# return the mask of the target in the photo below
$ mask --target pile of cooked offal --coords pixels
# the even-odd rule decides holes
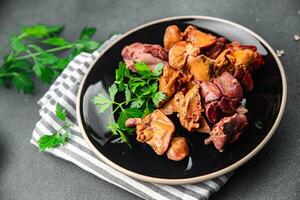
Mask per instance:
[[[155,111],[142,118],[131,118],[126,121],[126,126],[131,127],[136,127],[136,138],[139,142],[148,144],[154,151],[158,155],[166,155],[170,160],[179,161],[185,158],[189,155],[189,145],[185,137],[177,133],[174,125],[168,116],[175,114],[179,119],[181,126],[185,128],[190,134],[200,134],[196,132],[206,133],[209,137],[203,142],[207,145],[211,143],[221,152],[225,150],[225,146],[236,141],[248,125],[248,121],[246,116],[247,110],[241,104],[244,93],[249,92],[254,89],[254,82],[252,77],[252,73],[263,65],[264,61],[262,57],[257,51],[256,47],[251,45],[242,45],[238,42],[230,42],[222,37],[218,37],[208,33],[203,32],[193,26],[189,26],[182,32],[175,24],[166,28],[163,40],[164,47],[157,44],[152,44],[134,43],[125,47],[122,51],[122,56],[127,66],[132,72],[136,71],[134,64],[136,62],[142,62],[147,64],[152,71],[155,65],[159,63],[164,63],[163,72],[159,80],[159,90],[164,93],[167,97],[159,106]]]

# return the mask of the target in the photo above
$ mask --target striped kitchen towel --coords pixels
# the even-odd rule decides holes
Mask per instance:
[[[70,139],[68,143],[63,146],[53,149],[45,151],[61,158],[69,161],[77,165],[83,169],[97,176],[102,179],[126,190],[144,199],[159,200],[189,200],[208,199],[213,193],[217,191],[225,184],[230,175],[221,176],[212,180],[190,185],[183,185],[173,186],[147,183],[133,179],[119,172],[102,162],[91,150],[81,135],[77,124],[75,108],[77,92],[81,81],[84,75],[87,71],[90,65],[99,55],[104,48],[120,36],[116,35],[107,40],[94,54],[82,53],[74,58],[45,94],[38,102],[41,107],[39,111],[41,118],[37,123],[33,132],[31,143],[37,146],[37,141],[41,135],[57,131],[61,128],[62,124],[55,116],[55,106],[57,102],[64,107],[67,112],[69,118],[74,125],[71,130]]]

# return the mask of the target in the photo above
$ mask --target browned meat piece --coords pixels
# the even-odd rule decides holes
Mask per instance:
[[[163,92],[168,98],[171,98],[175,93],[179,86],[179,82],[178,80],[181,76],[180,71],[175,70],[168,66],[170,65],[166,64],[165,65],[163,71],[163,73],[159,80],[159,90]]]
[[[207,104],[205,104],[205,113],[208,120],[213,124],[217,123],[221,118],[222,114],[222,112],[220,108],[219,102],[215,100],[216,101],[213,101]]]
[[[168,149],[166,154],[169,159],[175,161],[180,161],[182,160],[189,155],[189,147],[185,138],[183,137],[174,137],[171,142],[169,149]]]
[[[172,25],[167,27],[165,32],[163,42],[164,40],[164,46],[166,49],[170,49],[174,44],[182,39],[182,34],[179,28],[175,25]]]
[[[240,104],[241,99],[239,98],[231,98],[223,96],[221,99],[221,100],[216,101],[216,100],[211,102],[204,105],[205,109],[205,113],[207,117],[208,120],[213,124],[217,123],[221,118],[221,117],[226,116],[229,114],[233,114],[240,105],[241,103]]]
[[[190,44],[185,41],[178,41],[180,42],[176,42],[169,51],[169,63],[172,68],[176,70],[180,70],[181,69],[185,66],[186,62],[188,56],[197,56],[200,52],[199,48],[197,48],[191,44]]]
[[[170,115],[176,112],[179,112],[179,107],[180,107],[182,102],[184,102],[184,96],[182,92],[183,91],[180,91],[178,92],[174,95],[172,99],[171,99],[163,105],[160,109],[165,115]]]
[[[224,96],[234,98],[242,98],[243,94],[243,92],[242,88],[240,84],[230,73],[226,72],[225,71],[222,75],[214,79],[213,81],[219,88]]]
[[[254,87],[254,82],[252,76],[249,72],[246,72],[243,77],[241,81],[241,84],[246,91],[252,91]]]
[[[201,55],[196,57],[190,56],[188,57],[187,62],[187,66],[191,74],[193,75],[194,79],[195,80],[202,81],[206,81],[210,80],[211,74],[211,64],[213,67],[213,61],[203,55]]]
[[[130,125],[132,126],[134,122],[136,126],[136,128],[137,140],[140,142],[144,143],[144,142],[151,146],[153,150],[154,150],[156,154],[161,155],[165,153],[168,148],[175,129],[173,122],[158,109],[157,110],[141,119],[129,119],[126,121],[126,125]]]
[[[179,79],[179,85],[181,86],[180,89],[184,90],[188,89],[188,90],[192,88],[194,85],[193,76],[186,68],[182,70],[181,71],[181,77]]]
[[[136,70],[134,64],[136,62],[143,62],[145,63],[153,70],[155,66],[159,63],[164,63],[168,61],[168,56],[167,51],[160,46],[161,45],[153,44],[144,44],[136,42],[128,46],[124,47],[121,54],[127,66],[131,71],[135,72]]]
[[[171,49],[169,51],[169,63],[172,68],[176,70],[179,70],[184,67],[184,66],[186,62],[187,56],[186,51],[186,47],[187,43],[184,41],[180,41],[176,43],[175,43]]]
[[[225,49],[219,54],[215,61],[214,70],[215,75],[218,76],[222,74],[223,72],[227,70],[228,71],[231,73],[234,73],[234,69],[230,62],[230,60],[226,57],[233,51],[229,49]]]
[[[217,149],[221,152],[223,152],[226,144],[235,142],[248,124],[248,122],[247,118],[245,114],[239,113],[237,113],[232,116],[228,117],[224,117],[221,121],[216,124],[215,125],[210,133],[210,137],[204,140],[206,145],[211,143],[212,141],[214,145],[216,149]]]
[[[219,102],[219,106],[221,111],[225,114],[231,114],[235,113],[235,111],[240,105],[240,103],[241,99],[239,98],[231,98],[223,96]]]
[[[202,32],[195,27],[193,26],[189,26],[185,29],[184,34],[184,39],[189,42],[190,42],[195,46],[199,48],[206,48],[211,46],[215,44],[217,40],[218,39],[214,36],[213,35]]]
[[[163,105],[160,109],[165,115],[170,115],[174,113],[174,112],[178,112],[178,102],[176,102],[180,100],[175,101],[177,100],[175,99],[179,99],[176,96],[178,94],[174,94],[176,95],[172,98]]]
[[[224,48],[226,43],[226,39],[222,37],[218,38],[215,44],[216,45],[214,45],[206,51],[206,56],[210,57],[208,58],[216,59],[221,52],[222,52]]]
[[[231,62],[237,67],[241,67],[247,69],[248,66],[253,62],[254,58],[254,52],[248,49],[244,49],[244,50],[239,49],[234,51],[233,51],[232,55],[234,59],[234,62]]]
[[[222,94],[218,87],[213,83],[211,82],[205,81],[200,84],[200,90],[201,98],[204,103],[207,103],[212,101],[217,100],[221,98]]]
[[[201,119],[201,114],[202,110],[201,99],[199,92],[200,85],[198,82],[193,88],[188,91],[184,97],[183,101],[180,102],[178,108],[179,119],[181,123],[181,125],[185,128],[190,132],[201,127],[199,120]],[[178,99],[183,99],[181,98],[180,98],[180,94]]]
[[[240,81],[243,79],[251,81],[249,75],[245,75],[249,72],[250,73],[254,70],[258,69],[259,67],[265,63],[261,55],[256,51],[256,47],[255,46],[247,45],[249,46],[243,45],[239,45],[241,44],[237,42],[233,42],[231,43],[226,45],[226,49],[217,57],[214,67],[214,71],[216,76],[218,76],[224,72],[225,71],[227,71],[233,75],[236,79]],[[253,89],[250,84],[244,85],[242,86],[248,91],[249,91]],[[243,77],[246,76],[245,78]]]

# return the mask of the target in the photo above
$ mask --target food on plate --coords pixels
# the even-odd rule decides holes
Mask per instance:
[[[170,25],[172,26],[168,26],[165,31],[164,38],[163,40],[164,46],[166,49],[170,49],[175,43],[181,40],[182,40],[182,34],[179,28],[175,25]]]
[[[185,137],[174,137],[171,142],[170,145],[169,149],[168,149],[166,154],[169,159],[174,161],[178,161],[182,160],[189,155],[189,147],[188,145]]]
[[[151,70],[153,70],[156,64],[160,63],[165,62],[168,60],[168,56],[167,51],[160,46],[161,45],[149,44],[144,44],[137,42],[125,47],[122,51],[122,56],[127,66],[131,71],[135,72],[137,71],[135,67],[134,62],[142,62],[146,64],[150,67]]]
[[[215,148],[219,150],[220,152],[224,151],[225,144],[233,143],[237,140],[244,129],[248,124],[247,116],[243,113],[235,113],[234,115],[222,118],[217,124],[215,124],[210,133],[210,137],[206,139],[205,140],[205,144],[210,144],[211,142],[214,144]]]
[[[200,84],[196,83],[184,96],[181,92],[179,95],[178,113],[180,122],[182,126],[188,130],[190,132],[201,127],[200,120],[202,111],[203,111],[201,103],[201,97],[199,92]]]
[[[139,142],[144,143],[144,142],[151,146],[151,147],[155,152],[156,154],[161,155],[165,153],[165,152],[168,148],[173,135],[175,130],[175,127],[172,121],[166,116],[158,109],[144,117],[139,119],[135,119],[136,132],[137,136],[136,138]],[[126,122],[127,125],[131,123],[128,120],[130,121],[133,120],[129,118]]]
[[[202,31],[191,25],[184,30],[180,30],[175,24],[166,28],[163,40],[163,47],[159,44],[145,44],[137,42],[124,47],[121,54],[125,63],[121,63],[116,72],[116,80],[109,90],[109,98],[99,95],[93,100],[99,107],[100,111],[104,112],[111,105],[116,106],[113,113],[118,113],[115,111],[121,110],[117,121],[108,126],[115,135],[120,135],[121,140],[129,144],[126,135],[135,134],[138,142],[148,144],[158,156],[166,155],[169,160],[180,161],[188,157],[191,148],[187,139],[190,134],[198,134],[203,133],[208,135],[204,142],[207,145],[212,143],[218,151],[223,152],[227,145],[237,141],[248,125],[247,110],[242,103],[245,94],[253,90],[254,86],[253,73],[264,64],[263,58],[257,51],[256,47],[251,45],[241,45],[238,41],[230,42],[223,38]],[[122,92],[126,101],[116,103],[114,99],[117,92]],[[174,123],[174,118],[178,118],[179,123],[175,123],[187,130],[188,134],[176,130]],[[198,141],[200,146],[202,141]]]
[[[201,49],[202,48],[206,48],[211,46],[216,43],[217,39],[217,37],[210,34],[205,33],[199,30],[194,26],[188,26],[185,30],[183,34],[186,41],[189,42],[190,42],[197,47]]]

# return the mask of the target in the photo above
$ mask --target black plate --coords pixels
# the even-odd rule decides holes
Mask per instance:
[[[279,60],[267,43],[254,33],[243,27],[234,23],[219,19],[207,17],[179,17],[160,20],[137,28],[129,33],[107,49],[100,57],[92,67],[82,83],[78,98],[79,105],[77,110],[80,125],[84,136],[94,151],[106,162],[112,166],[134,177],[149,181],[175,184],[170,179],[199,180],[203,177],[209,178],[228,172],[239,166],[255,154],[267,141],[276,129],[282,114],[284,108],[286,95],[286,86],[284,73]],[[249,127],[242,135],[238,142],[227,146],[225,152],[221,153],[216,150],[212,145],[206,146],[203,141],[207,136],[206,134],[196,133],[189,134],[184,129],[177,126],[175,131],[185,134],[189,142],[191,149],[190,157],[182,161],[178,162],[170,161],[164,156],[157,156],[148,145],[136,142],[135,137],[130,137],[130,141],[134,149],[129,148],[124,144],[111,143],[113,139],[107,129],[107,120],[109,113],[101,114],[97,113],[97,108],[91,103],[90,99],[101,91],[105,93],[114,80],[115,69],[118,65],[118,62],[122,60],[121,51],[125,46],[135,42],[162,44],[164,31],[166,27],[175,23],[182,30],[189,25],[193,25],[199,28],[203,31],[224,37],[231,41],[238,41],[242,44],[247,45],[255,45],[263,56],[266,63],[254,76],[255,84],[255,89],[250,93],[246,94],[246,107],[249,111],[248,115],[249,123]]]

